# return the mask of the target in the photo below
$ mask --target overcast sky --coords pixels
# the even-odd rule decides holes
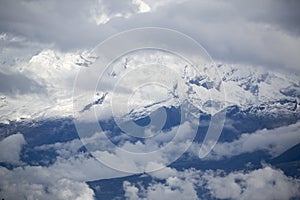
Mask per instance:
[[[283,0],[275,1],[267,0],[261,1],[257,0],[251,1],[216,1],[181,0],[175,1],[165,0],[161,1],[147,0],[124,0],[120,1],[114,0],[100,0],[76,1],[68,0],[60,1],[24,0],[18,1],[0,0],[0,33],[20,37],[27,41],[26,45],[30,46],[30,44],[51,45],[63,51],[86,48],[92,48],[108,37],[121,31],[139,27],[152,26],[171,28],[183,32],[201,43],[215,60],[227,63],[244,63],[254,65],[259,65],[299,71],[300,67],[300,57],[298,56],[300,47],[300,28],[299,24],[300,18],[299,6],[300,2],[296,0]]]

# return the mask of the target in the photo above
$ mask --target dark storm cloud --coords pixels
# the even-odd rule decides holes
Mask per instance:
[[[89,27],[86,22],[81,20],[80,14],[74,5],[75,4],[70,4],[67,8],[63,3],[59,5],[55,5],[55,3],[48,1],[41,2],[37,1],[23,1],[19,2],[15,1],[2,1],[1,4],[0,18],[1,20],[0,27],[3,32],[8,32],[27,37],[33,40],[44,42],[54,42],[61,45],[68,45],[69,43],[68,38],[77,38],[81,28],[85,28]],[[75,33],[74,27],[77,23],[78,29]],[[81,42],[79,40],[77,44]]]
[[[21,1],[21,2],[2,0],[0,8],[0,32],[8,32],[42,42],[53,43],[61,49],[93,47],[101,41],[115,33],[132,28],[148,26],[155,26],[171,28],[182,32],[194,38],[206,48],[213,58],[222,62],[243,63],[254,65],[261,65],[298,70],[300,61],[298,51],[300,47],[300,27],[298,23],[300,19],[298,10],[300,2],[295,0],[281,1],[259,0],[244,2],[246,1],[189,1],[168,3],[147,13],[138,13],[137,6],[128,1],[103,1],[99,2],[91,0],[83,2],[79,1]],[[111,19],[105,24],[96,25],[102,15]],[[151,6],[156,2],[149,0],[144,0]]]
[[[119,1],[124,3],[119,4],[115,1],[109,1],[109,4],[98,4],[96,0],[82,1],[38,1],[16,1],[2,0],[0,3],[0,32],[8,32],[42,42],[53,43],[63,49],[80,47],[94,44],[101,41],[102,38],[109,36],[109,30],[103,31],[103,28],[99,27],[93,20],[94,11],[110,14],[121,13],[124,8],[126,12],[133,12],[129,6],[128,1]]]
[[[291,20],[290,24],[294,23],[297,27],[294,16],[298,14],[288,13],[287,9],[283,9],[284,14],[277,11],[278,14],[271,12],[280,6],[279,2],[276,6],[272,6],[272,2],[266,1],[246,5],[232,1],[227,2],[221,1],[187,1],[187,2],[165,6],[152,13],[148,13],[141,15],[135,15],[126,21],[120,19],[111,21],[109,25],[113,26],[115,29],[120,30],[142,26],[158,26],[170,28],[183,32],[195,39],[204,46],[214,59],[222,62],[237,63],[243,63],[253,65],[262,65],[274,68],[286,68],[298,71],[300,60],[298,53],[300,46],[299,36],[295,32],[296,28],[291,30],[282,22]],[[279,28],[285,25],[285,29]]]
[[[271,24],[291,34],[300,35],[300,28],[299,24],[300,18],[300,14],[299,10],[300,6],[300,1],[296,0],[282,0],[274,1],[270,0],[264,1],[255,0],[246,2],[247,1],[238,1],[236,0],[235,3],[238,9],[244,12],[245,16],[250,20],[257,22],[261,22]]]

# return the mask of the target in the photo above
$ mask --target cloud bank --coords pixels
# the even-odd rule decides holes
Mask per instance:
[[[299,134],[300,123],[296,123],[291,125],[274,129],[268,130],[267,129],[259,130],[253,133],[244,133],[237,139],[231,142],[217,143],[216,145],[207,157],[203,159],[210,160],[217,160],[229,158],[238,155],[245,153],[250,153],[261,150],[264,150],[274,157],[278,156],[290,148],[300,143]],[[195,145],[191,150],[193,152],[197,155],[197,146],[199,145]]]
[[[282,171],[266,166],[266,167],[248,172],[240,171],[236,171],[228,174],[222,171],[199,171],[191,169],[183,171],[176,171],[175,169],[167,168],[160,173],[166,172],[166,176],[157,176],[156,174],[152,174],[153,177],[160,179],[164,179],[165,183],[158,182],[154,182],[145,187],[138,188],[138,186],[127,181],[123,181],[123,188],[128,199],[155,199],[159,198],[168,199],[205,199],[209,198],[226,199],[255,199],[259,200],[270,199],[278,200],[283,199],[299,198],[300,194],[299,190],[300,186],[300,181],[292,178],[285,176]]]
[[[25,1],[20,2],[2,1],[0,13],[0,31],[6,33],[25,37],[32,41],[37,41],[41,43],[52,44],[61,49],[92,48],[111,35],[128,29],[149,26],[154,26],[170,28],[180,31],[192,37],[205,47],[215,60],[232,63],[245,63],[253,65],[262,65],[270,67],[285,68],[298,71],[300,62],[298,52],[300,45],[300,30],[298,22],[300,18],[297,8],[299,2],[294,0],[290,1],[279,1],[275,2],[268,0],[262,1],[241,2],[233,0],[225,2],[217,1],[163,1],[159,3],[152,1],[122,1],[122,3],[115,1],[98,1],[90,0],[85,2],[57,1],[46,2],[42,1]]]

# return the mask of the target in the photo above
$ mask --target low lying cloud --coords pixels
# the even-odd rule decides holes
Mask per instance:
[[[51,181],[51,174],[48,178],[31,174],[27,174],[29,176],[25,176],[26,174],[26,170],[20,168],[12,171],[6,169],[1,166],[0,171],[1,178],[0,183],[1,192],[0,193],[1,198],[8,199],[44,199],[49,200],[54,199],[63,200],[67,199],[88,200],[92,200],[94,195],[93,191],[89,188],[87,184],[85,183],[63,178],[49,184],[49,178]],[[35,171],[39,172],[41,170],[41,166]]]
[[[123,188],[125,192],[125,197],[129,199],[155,199],[159,198],[168,199],[205,199],[208,197],[223,199],[247,199],[251,198],[260,199],[289,199],[293,197],[300,198],[300,180],[285,176],[282,171],[267,166],[251,171],[236,171],[229,173],[218,170],[215,171],[211,170],[203,171],[192,169],[188,169],[181,171],[168,167],[162,169],[149,174],[154,180],[147,186],[135,185],[138,183],[131,183],[126,180],[123,184]],[[10,170],[3,167],[0,168],[0,174],[1,178],[0,183],[0,194],[2,198],[9,199],[35,198],[52,199],[94,199],[94,193],[85,182],[92,180],[97,180],[125,176],[130,174],[120,172],[107,167],[86,153],[78,153],[77,151],[81,145],[79,140],[76,139],[65,143],[58,143],[36,147],[36,150],[48,150],[52,147],[59,155],[54,164],[47,166],[28,166],[16,167]],[[1,141],[1,148],[11,148],[11,152],[17,152],[17,154],[10,154],[6,151],[6,162],[19,163],[19,153],[21,148],[26,142],[21,134],[15,134],[8,137]],[[156,163],[152,163],[152,168],[161,167]],[[134,148],[139,148],[141,144],[137,145],[132,144]],[[297,125],[291,125],[296,129]],[[290,131],[293,129],[289,125]],[[181,148],[177,144],[176,148]]]
[[[160,198],[167,199],[205,199],[209,198],[226,199],[255,199],[259,200],[270,199],[278,200],[283,199],[300,198],[300,183],[299,179],[295,179],[285,176],[282,171],[267,166],[266,167],[248,172],[240,171],[233,172],[228,174],[223,171],[200,171],[191,169],[183,171],[177,171],[174,169],[169,168],[163,169],[161,173],[165,171],[172,171],[172,175],[169,172],[167,176],[158,178],[155,174],[151,174],[154,179],[165,180],[163,183],[155,181],[147,186],[138,188],[137,185],[124,180],[123,187],[127,199],[156,199]]]
[[[93,156],[106,165],[114,169],[130,173],[139,173],[155,171],[155,170],[163,168],[177,159],[185,152],[192,143],[194,137],[195,129],[192,124],[186,121],[179,126],[174,127],[168,131],[159,131],[154,133],[149,129],[144,130],[154,137],[147,138],[143,141],[138,140],[136,141],[131,141],[124,137],[118,146],[113,144],[104,136],[100,136],[105,133],[96,133],[98,138],[104,138],[101,140],[94,140],[93,144],[86,143],[86,147],[91,152]],[[104,150],[103,147],[109,147]],[[96,138],[94,135],[92,138]],[[103,141],[107,141],[104,144]]]
[[[23,135],[19,133],[8,136],[1,141],[0,142],[0,150],[1,148],[0,155],[0,162],[2,162],[11,164],[16,165],[22,164],[22,162],[20,160],[20,153],[22,149],[23,145],[27,144],[26,143],[26,142]]]
[[[87,153],[78,153],[77,150],[81,147],[81,143],[79,140],[75,140],[64,143],[58,143],[36,147],[35,150],[50,150],[50,148],[54,149],[59,155],[56,157],[56,161],[51,166],[30,166],[20,161],[20,153],[22,147],[26,142],[22,134],[18,133],[7,137],[1,141],[0,145],[1,149],[6,149],[0,152],[0,161],[16,165],[13,169],[8,169],[4,167],[0,167],[0,197],[6,199],[62,199],[76,199],[81,200],[90,199],[94,199],[94,193],[85,182],[97,179],[105,179],[129,175],[128,174],[117,171],[105,166]],[[17,166],[21,164],[23,166]]]
[[[279,170],[272,169],[271,167],[266,167],[261,169],[255,170],[251,172],[234,172],[224,176],[225,177],[220,176],[215,173],[208,173],[204,174],[204,178],[207,180],[207,184],[206,188],[210,190],[212,196],[221,199],[255,199],[259,200],[270,199],[278,200],[285,199],[290,199],[294,197],[300,197],[300,181],[289,177],[285,176],[283,172]]]
[[[217,160],[229,158],[238,155],[245,153],[251,153],[256,151],[263,150],[267,151],[270,155],[274,157],[278,156],[290,148],[300,143],[299,133],[300,123],[296,123],[285,127],[280,127],[275,129],[267,130],[268,129],[259,130],[253,133],[247,133],[241,134],[240,138],[231,142],[217,143],[210,154],[203,159],[210,160]],[[197,155],[199,149],[198,145],[194,145],[191,151]]]
[[[175,199],[184,199],[193,200],[198,199],[196,188],[195,186],[197,178],[199,178],[199,174],[194,170],[187,170],[184,172],[180,172],[170,168],[165,168],[161,170],[152,174],[153,177],[157,179],[165,180],[165,183],[154,182],[154,183],[145,188],[142,187],[140,191],[134,184],[127,181],[123,181],[123,188],[125,192],[126,197],[131,200],[138,199],[152,199],[150,200],[159,199],[164,199],[168,200]],[[168,176],[170,171],[172,171],[173,176]],[[161,175],[167,172],[164,176]]]

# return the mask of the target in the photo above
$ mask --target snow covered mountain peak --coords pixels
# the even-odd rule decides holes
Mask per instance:
[[[71,68],[77,66],[75,65],[82,66],[87,66],[91,64],[93,60],[89,60],[89,55],[87,51],[70,53],[64,53],[56,51],[49,49],[42,51],[38,54],[32,57],[29,62],[30,64],[34,64],[45,65],[51,67],[55,67],[56,69],[63,68]]]
[[[295,75],[285,74],[274,71],[269,71],[263,68],[241,65],[219,64],[216,67],[212,68],[210,63],[199,68],[200,70],[196,72],[190,64],[184,61],[165,54],[157,53],[150,54],[147,52],[143,55],[139,54],[127,55],[117,60],[105,70],[106,83],[115,83],[119,76],[122,76],[144,64],[158,64],[169,67],[183,80],[183,87],[179,87],[176,81],[170,83],[171,90],[164,90],[150,86],[152,93],[143,93],[143,90],[134,92],[134,98],[130,100],[132,109],[127,110],[131,115],[142,116],[146,115],[160,107],[179,106],[184,98],[177,98],[183,95],[199,109],[203,111],[210,111],[215,107],[236,105],[244,109],[257,106],[271,102],[277,102],[285,99],[299,104],[300,90],[299,78]],[[83,71],[88,70],[91,65],[97,58],[91,55],[86,51],[81,52],[65,53],[52,50],[45,50],[34,56],[27,62],[20,63],[16,66],[16,70],[10,73],[16,72],[37,83],[43,89],[41,93],[27,93],[11,96],[7,94],[1,93],[1,103],[0,107],[1,117],[1,121],[18,119],[23,118],[41,118],[71,116],[73,115],[73,108],[72,104],[73,98],[82,105],[76,112],[87,112],[92,111],[92,107],[96,107],[100,113],[107,113],[112,95],[110,91],[105,90],[106,85],[103,85],[102,90],[96,91],[99,95],[95,95],[95,100],[86,100],[84,93],[80,96],[76,97],[72,97],[73,85],[76,76],[80,69]],[[220,81],[225,90],[224,95],[220,90]],[[163,78],[171,73],[164,73],[159,76]],[[277,108],[281,109],[281,105]]]
[[[184,93],[189,101],[199,109],[205,112],[213,113],[218,110],[216,107],[220,108],[226,106],[236,105],[245,109],[251,106],[257,106],[263,103],[286,99],[299,102],[299,96],[300,90],[298,77],[294,75],[284,74],[274,71],[269,71],[266,68],[243,65],[240,66],[227,64],[218,64],[217,67],[210,63],[205,66],[199,66],[196,72],[190,64],[169,55],[154,53],[146,55],[142,54],[137,55],[128,55],[116,61],[107,71],[107,75],[113,79],[117,79],[129,71],[134,70],[145,63],[156,63],[164,66],[168,66],[179,74],[185,83],[185,91],[179,91],[179,93]],[[158,107],[164,107],[177,106],[181,103],[171,98],[156,100],[161,103],[151,103],[138,106],[129,113],[137,115],[140,113],[149,113]],[[137,102],[144,102],[143,98],[134,100]],[[221,85],[225,91],[220,91]]]

